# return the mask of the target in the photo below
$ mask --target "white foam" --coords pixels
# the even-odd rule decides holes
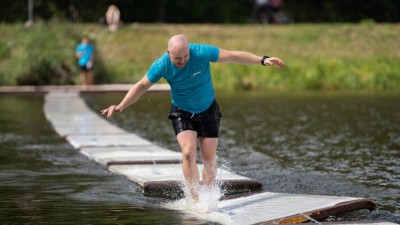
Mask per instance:
[[[180,199],[175,201],[164,203],[163,207],[175,210],[185,210],[201,212],[210,212],[218,210],[218,203],[221,196],[221,190],[219,186],[208,187],[200,186],[198,194],[198,202],[193,202],[192,198],[188,191],[186,187],[183,187],[185,195],[185,198]]]
[[[221,196],[221,190],[219,186],[208,188],[201,186],[198,193],[198,201],[194,203],[190,195],[184,187],[185,193],[185,198],[174,201],[163,203],[161,206],[168,209],[175,210],[184,211],[193,215],[197,218],[205,221],[209,221],[216,222],[222,224],[231,224],[232,222],[231,217],[218,210],[218,203]]]
[[[187,211],[192,214],[197,218],[201,220],[212,222],[224,225],[231,225],[233,222],[230,216],[222,212],[216,211],[214,211],[206,213],[202,213]]]

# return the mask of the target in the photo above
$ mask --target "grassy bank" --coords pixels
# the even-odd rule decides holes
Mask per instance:
[[[19,24],[10,25],[0,24],[0,85],[43,84],[57,84],[78,83],[78,70],[74,56],[74,50],[82,34],[88,35],[95,45],[97,52],[95,65],[97,83],[133,83],[145,74],[152,61],[161,55],[166,48],[166,42],[170,36],[179,33],[187,34],[191,42],[209,43],[227,49],[246,50],[261,55],[265,54],[282,58],[288,66],[283,70],[258,66],[250,66],[219,64],[212,64],[213,77],[216,88],[226,90],[268,90],[272,89],[291,90],[400,90],[400,44],[398,40],[400,26],[391,24],[335,24],[268,26],[256,25],[203,25],[125,24],[118,32],[110,33],[105,26],[89,24],[50,24],[38,23],[28,29]]]

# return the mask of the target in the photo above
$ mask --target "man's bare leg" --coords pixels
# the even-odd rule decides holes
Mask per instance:
[[[201,154],[203,163],[203,168],[202,175],[203,183],[206,187],[211,188],[214,184],[216,178],[217,168],[217,159],[216,154],[218,143],[218,138],[199,138]]]
[[[192,196],[193,201],[196,202],[198,201],[199,177],[199,172],[197,167],[196,156],[196,152],[197,132],[189,130],[181,132],[177,135],[177,139],[181,149],[182,153],[182,168],[185,179],[186,184]]]

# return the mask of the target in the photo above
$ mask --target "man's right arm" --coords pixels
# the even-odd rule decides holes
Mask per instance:
[[[102,115],[107,115],[107,117],[111,117],[115,112],[121,112],[130,105],[136,102],[153,84],[153,83],[149,81],[146,74],[143,78],[136,83],[128,92],[125,96],[123,100],[117,105],[112,105],[108,108],[100,111]]]

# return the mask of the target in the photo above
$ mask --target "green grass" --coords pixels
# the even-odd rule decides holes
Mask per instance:
[[[0,85],[41,84],[58,84],[77,83],[79,74],[74,55],[75,46],[79,43],[80,35],[88,35],[96,46],[96,83],[134,83],[144,75],[152,62],[164,52],[169,37],[178,33],[185,33],[191,42],[206,43],[230,50],[245,50],[260,55],[276,56],[284,60],[287,66],[285,69],[257,66],[248,66],[228,64],[211,64],[215,88],[228,91],[252,90],[400,90],[400,43],[398,39],[400,32],[400,26],[396,24],[376,24],[372,23],[350,24],[303,24],[276,26],[250,25],[215,25],[205,24],[191,25],[169,24],[125,24],[116,32],[109,32],[106,26],[90,24],[69,24],[65,23],[47,24],[38,22],[32,27],[26,28],[19,24],[0,24]]]

